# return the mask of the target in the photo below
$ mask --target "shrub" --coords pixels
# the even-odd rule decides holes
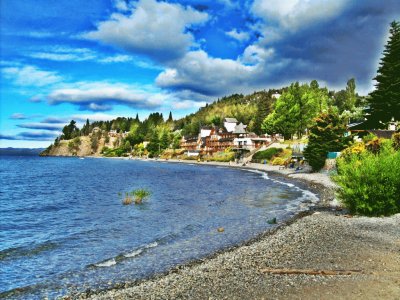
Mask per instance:
[[[206,160],[214,161],[219,162],[226,162],[233,161],[235,158],[235,153],[233,152],[217,152],[217,153],[210,157],[207,157]]]
[[[365,144],[361,142],[357,143],[356,143],[349,147],[343,150],[340,155],[341,159],[348,160],[354,155],[359,155],[366,151]]]
[[[339,198],[352,213],[370,216],[390,215],[400,212],[400,152],[396,152],[388,143],[383,143],[379,153],[374,154],[373,152],[367,151],[351,154],[346,157],[341,157],[337,160],[338,174],[332,178],[338,183],[340,187],[338,194]]]
[[[365,144],[366,148],[368,151],[373,153],[376,154],[380,151],[383,139],[381,139],[376,137],[366,143]]]
[[[285,165],[285,164],[287,160],[287,159],[279,157],[275,157],[271,162],[272,165]]]
[[[400,133],[396,133],[392,135],[392,145],[395,150],[398,151],[400,150]]]
[[[273,156],[277,155],[279,153],[283,152],[283,149],[279,148],[270,148],[265,150],[257,152],[254,154],[252,159],[255,161],[258,160],[271,160]]]

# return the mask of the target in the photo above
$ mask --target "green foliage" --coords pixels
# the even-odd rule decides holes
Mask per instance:
[[[329,109],[328,112],[321,113],[315,121],[315,125],[310,128],[310,133],[308,146],[304,151],[304,155],[310,165],[314,171],[319,171],[324,165],[328,152],[338,152],[345,148],[349,143],[351,138],[343,136],[346,131],[346,126],[339,117],[339,115],[333,109]]]
[[[345,90],[341,90],[338,92],[334,93],[333,100],[334,98],[334,103],[333,103],[338,109],[340,114],[341,114],[345,111],[353,112],[355,109],[356,104],[357,100],[357,95],[355,91],[356,87],[355,79],[353,78],[347,81],[347,85]]]
[[[223,151],[225,152],[218,152],[214,154],[215,155],[208,157],[203,158],[208,161],[223,162],[229,162],[234,160],[235,158],[235,153],[233,152],[227,152]]]
[[[271,160],[273,156],[275,156],[280,153],[283,152],[283,149],[279,148],[269,148],[269,149],[257,152],[253,155],[252,160],[254,161]]]
[[[93,135],[91,138],[91,148],[93,152],[96,152],[98,148],[99,142],[98,138],[96,137],[98,136]]]
[[[151,192],[149,190],[145,189],[136,189],[138,190],[134,190],[133,193],[132,193],[135,198],[135,204],[141,204],[143,200],[151,195]]]
[[[274,165],[285,165],[287,162],[289,160],[281,157],[275,157],[271,160],[271,164]]]
[[[400,133],[395,133],[394,135],[393,133],[392,140],[392,144],[393,148],[397,151],[400,151]]]
[[[103,147],[102,151],[100,152],[106,157],[121,157],[125,152],[125,150],[120,148],[117,148],[111,149],[107,147]]]
[[[60,138],[64,140],[67,140],[72,139],[78,136],[79,136],[80,132],[78,128],[76,126],[76,122],[73,120],[71,120],[69,125],[66,125],[63,129],[62,131],[63,133]]]
[[[385,128],[387,122],[391,121],[392,117],[396,120],[400,120],[400,22],[392,21],[390,29],[390,36],[383,53],[377,75],[374,79],[377,81],[376,88],[370,95],[368,99],[369,105],[369,115],[367,115],[367,122],[366,126],[370,128]]]
[[[291,84],[291,86],[281,96],[275,103],[274,111],[263,121],[262,128],[264,131],[270,134],[279,133],[283,135],[285,139],[289,139],[296,133],[300,138],[305,131],[312,123],[317,114],[327,107],[328,99],[328,91],[325,89],[320,89],[315,81],[312,88],[306,84],[300,86],[298,82]]]
[[[375,154],[369,151],[364,151],[343,157],[338,158],[337,162],[338,170],[338,175],[333,178],[340,187],[338,194],[339,198],[352,213],[373,216],[390,215],[400,212],[400,152],[393,149],[390,144],[384,142],[380,151]]]
[[[81,145],[81,141],[79,137],[75,137],[75,138],[69,141],[68,144],[68,150],[74,154],[79,150],[79,146]]]

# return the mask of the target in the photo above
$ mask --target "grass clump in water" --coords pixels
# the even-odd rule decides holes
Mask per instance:
[[[132,192],[133,197],[134,195],[135,200],[135,204],[141,204],[143,200],[150,196],[151,194],[151,192],[149,190],[145,189],[137,189]]]
[[[141,204],[143,201],[145,199],[151,195],[151,193],[149,190],[145,189],[137,189],[130,192],[126,192],[124,198],[123,196],[122,204],[125,205],[129,205],[133,203],[133,202],[136,204]],[[122,193],[118,193],[119,196],[122,196]]]

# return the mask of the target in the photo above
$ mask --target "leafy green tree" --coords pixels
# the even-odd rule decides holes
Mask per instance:
[[[129,151],[130,153],[131,149],[131,145],[129,141],[130,140],[127,140],[124,145],[124,149],[127,153]]]
[[[328,93],[327,89],[320,89],[316,81],[314,81],[311,89],[307,84],[300,86],[298,82],[294,83],[282,94],[280,98],[276,101],[274,111],[266,118],[261,126],[267,133],[282,133],[285,139],[290,139],[296,132],[299,138],[312,123],[317,114],[327,107]]]
[[[310,133],[308,145],[304,151],[304,155],[307,160],[314,171],[319,171],[324,165],[328,152],[338,152],[344,149],[352,139],[349,137],[345,137],[344,135],[346,131],[346,126],[339,116],[338,112],[331,108],[327,112],[323,112],[316,118],[315,123],[310,129]]]
[[[351,78],[351,79],[347,81],[346,92],[346,103],[344,108],[347,110],[352,111],[354,110],[355,105],[357,98],[356,91],[355,93],[356,87],[355,79],[353,78]]]
[[[149,143],[146,148],[147,150],[151,156],[155,156],[159,154],[160,146],[160,141],[159,136],[157,130],[153,129],[155,130],[152,130],[150,139]]]
[[[400,22],[392,21],[390,29],[390,36],[383,52],[383,57],[381,58],[380,67],[378,68],[377,75],[374,79],[377,81],[376,88],[370,95],[368,99],[369,106],[366,125],[370,128],[384,128],[391,119],[400,120]]]

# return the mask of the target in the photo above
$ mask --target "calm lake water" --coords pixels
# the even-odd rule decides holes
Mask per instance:
[[[267,223],[270,218],[277,217],[279,221],[290,217],[304,205],[305,200],[316,201],[315,195],[289,183],[269,178],[265,173],[209,166],[127,160],[99,159],[21,157],[1,156],[0,164],[0,297],[31,299],[60,296],[70,292],[104,288],[117,284],[147,277],[182,263],[209,255],[216,251],[245,241],[274,226]],[[137,188],[148,188],[153,193],[143,205],[121,205],[122,197],[117,195]],[[225,227],[223,233],[216,232],[218,227]]]

